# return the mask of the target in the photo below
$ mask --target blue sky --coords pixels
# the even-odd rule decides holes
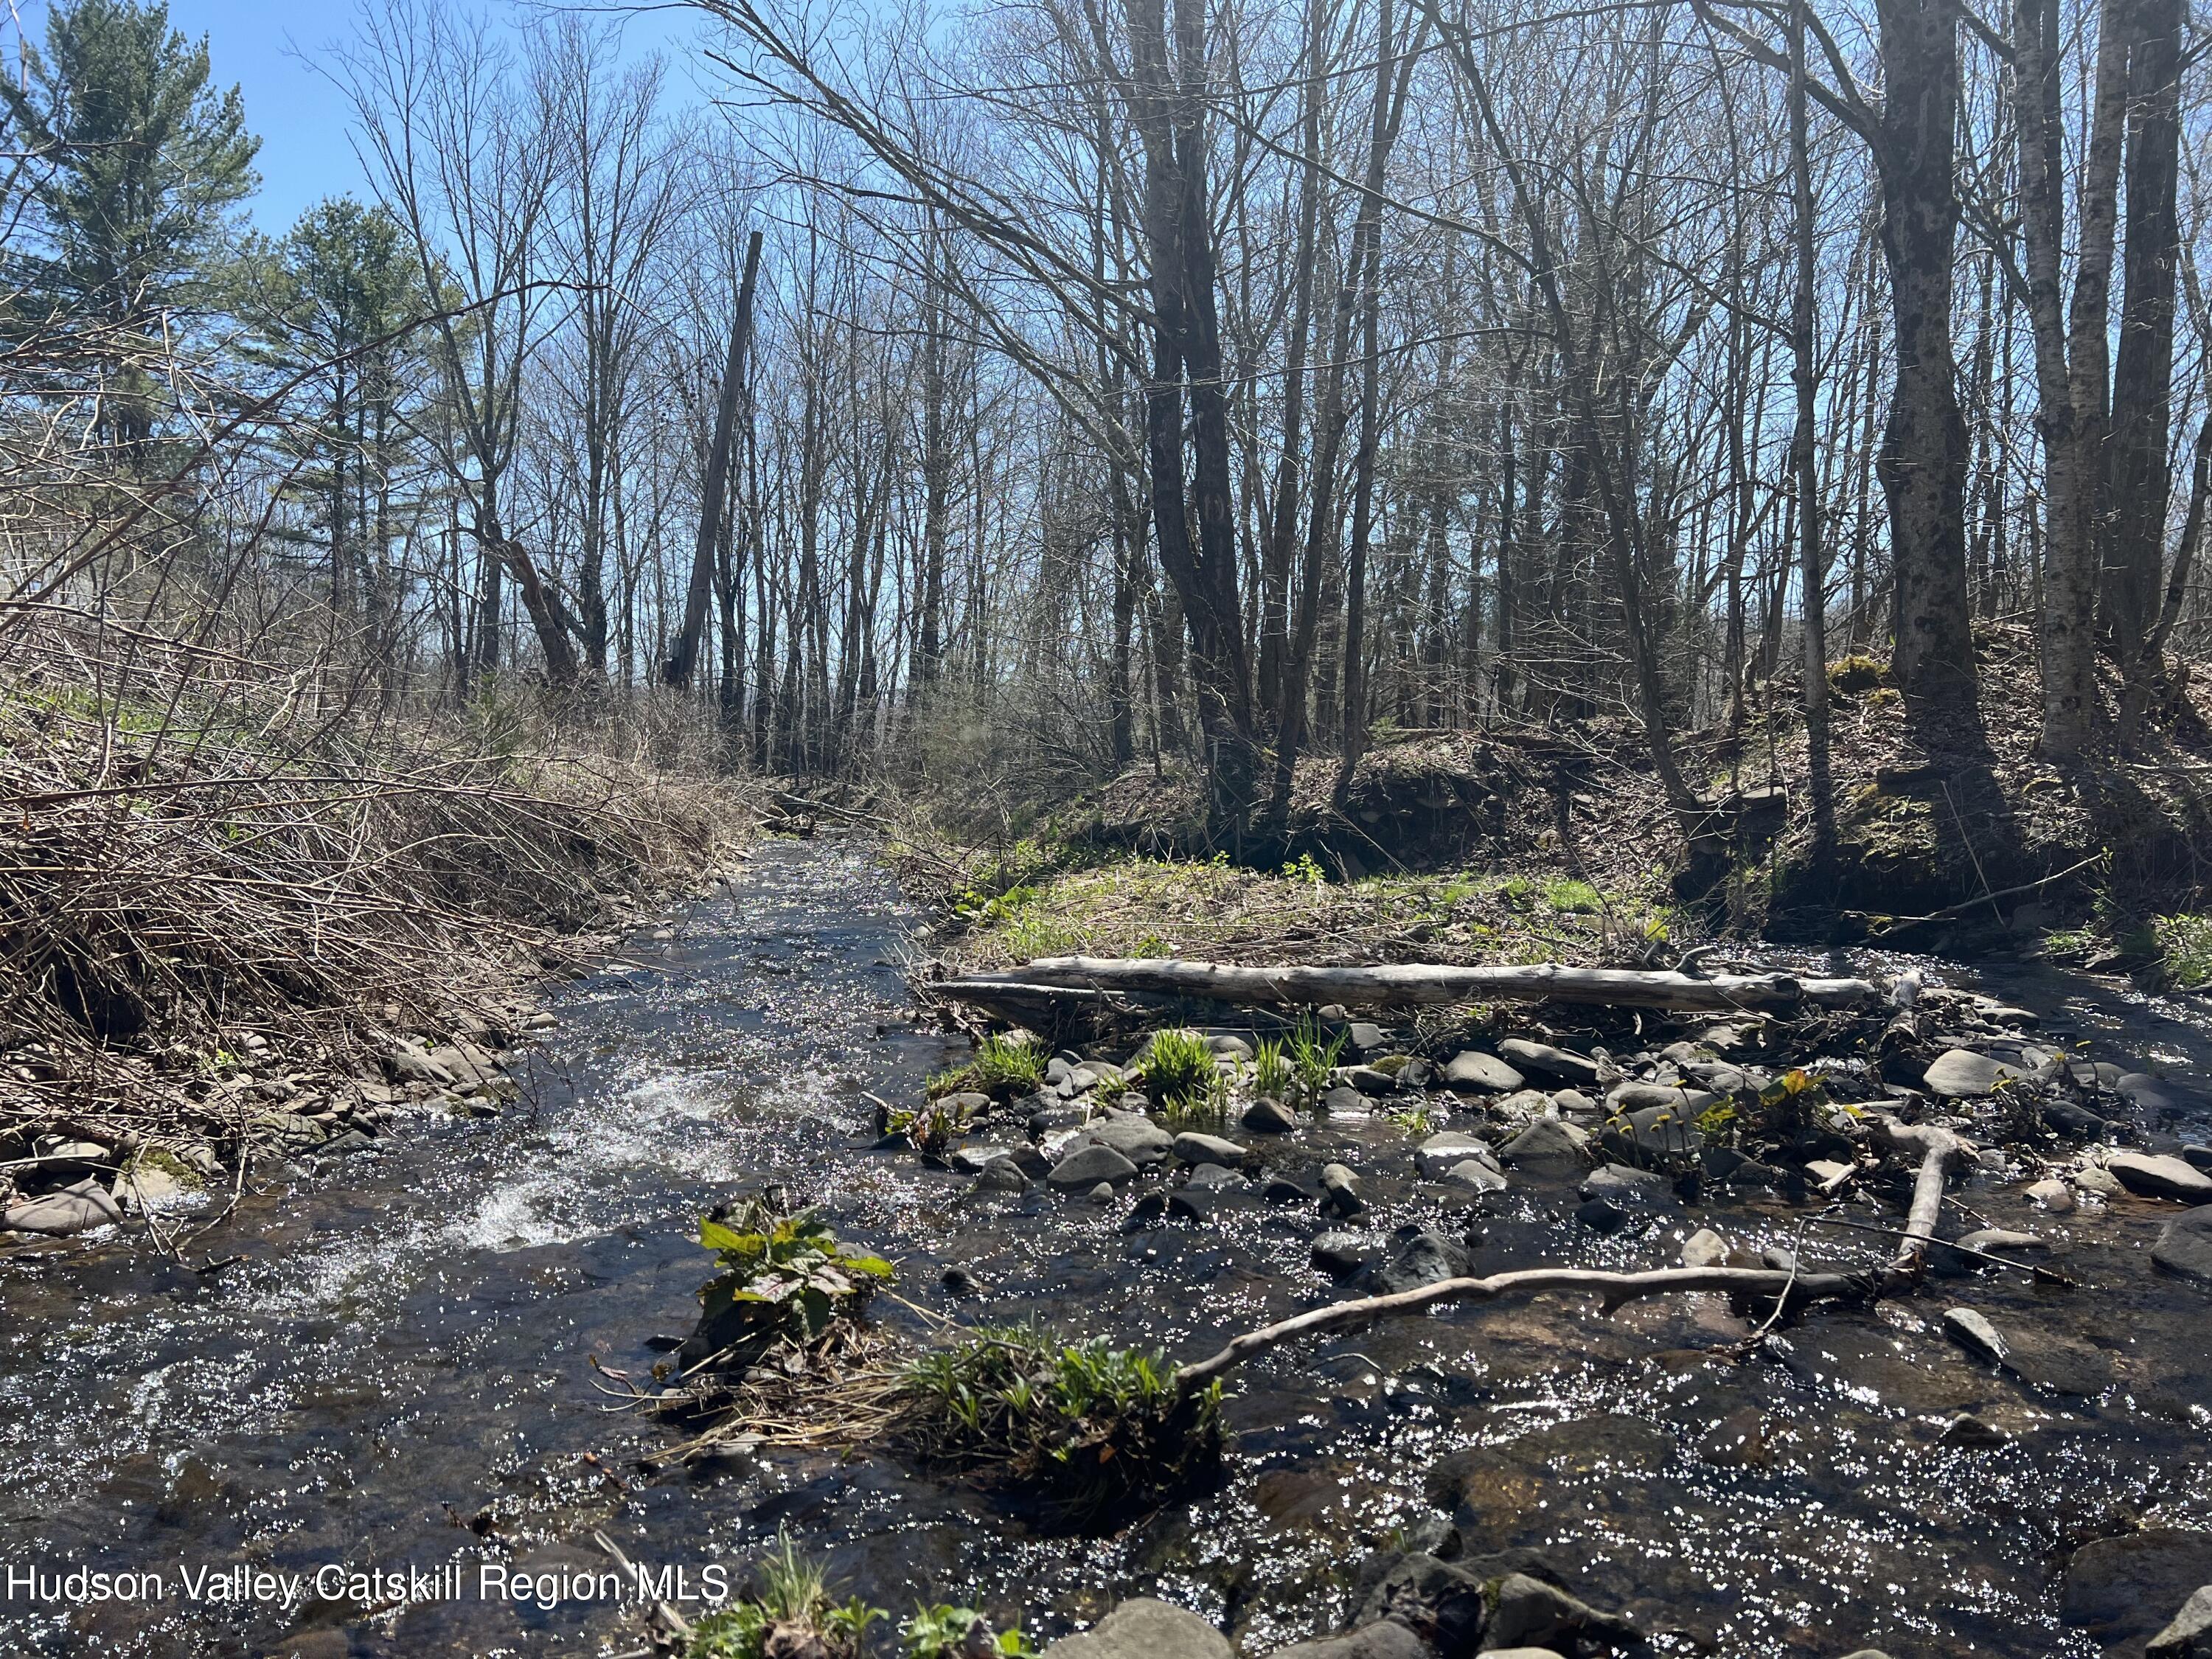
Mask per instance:
[[[264,0],[169,0],[172,25],[189,37],[207,36],[215,84],[240,86],[249,126],[263,141],[257,163],[264,185],[252,208],[256,224],[270,234],[282,234],[313,203],[329,194],[367,195],[361,171],[349,140],[347,112],[338,94],[309,63],[349,31],[352,9],[349,0],[297,0],[289,4]],[[675,100],[693,98],[699,58],[688,46],[697,15],[680,8],[631,13],[623,21],[625,50],[641,55],[659,48],[672,62],[668,92]],[[44,39],[46,0],[29,0],[22,5],[24,27],[34,43]],[[0,40],[11,72],[16,48],[4,7],[0,7]],[[494,0],[495,9],[517,19],[525,15],[514,0]]]

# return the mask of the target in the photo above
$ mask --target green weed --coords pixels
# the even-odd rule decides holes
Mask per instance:
[[[1262,1039],[1256,1043],[1250,1073],[1253,1092],[1258,1096],[1280,1099],[1291,1088],[1295,1080],[1293,1068],[1285,1054],[1284,1042],[1279,1039]]]
[[[985,1471],[1042,1498],[1056,1519],[1088,1526],[1117,1517],[1182,1489],[1218,1466],[1222,1443],[1219,1386],[1185,1392],[1176,1386],[1175,1367],[1160,1354],[1115,1347],[1103,1339],[1068,1343],[1035,1326],[978,1328],[956,1346],[933,1351],[913,1362],[897,1385],[902,1428],[918,1451],[932,1461]]]
[[[734,1364],[747,1364],[781,1340],[807,1344],[827,1333],[836,1320],[854,1315],[878,1284],[891,1279],[895,1269],[885,1259],[841,1246],[826,1222],[814,1211],[780,1216],[763,1200],[755,1200],[726,1220],[702,1219],[698,1243],[715,1254],[723,1271],[702,1289],[702,1331],[710,1332],[713,1348],[732,1352]]]
[[[1212,1047],[1201,1035],[1187,1030],[1168,1029],[1155,1032],[1147,1047],[1141,1069],[1148,1095],[1164,1108],[1185,1107],[1205,1099],[1218,1074]]]
[[[1556,878],[1545,883],[1542,891],[1543,902],[1554,911],[1565,915],[1585,915],[1600,913],[1604,908],[1604,898],[1599,890],[1586,881],[1571,878]]]
[[[831,1659],[856,1659],[867,1628],[888,1615],[856,1598],[839,1604],[830,1595],[825,1569],[799,1554],[787,1534],[780,1534],[777,1551],[763,1559],[756,1571],[754,1592],[729,1607],[711,1611],[696,1620],[684,1649],[685,1659],[763,1659],[769,1635],[776,1628],[816,1635]]]
[[[930,1077],[925,1090],[933,1099],[951,1092],[977,1092],[1003,1100],[1036,1091],[1043,1082],[1048,1057],[1026,1039],[993,1033],[986,1036],[978,1045],[976,1055],[967,1066]]]
[[[969,1639],[976,1624],[982,1623],[988,1640],[986,1650],[1007,1659],[1030,1659],[1036,1651],[1017,1626],[1002,1632],[991,1632],[988,1620],[972,1608],[940,1603],[918,1606],[915,1613],[901,1628],[901,1640],[911,1659],[975,1659]]]
[[[1318,1100],[1328,1087],[1334,1070],[1339,1066],[1346,1039],[1343,1032],[1331,1033],[1315,1015],[1303,1015],[1292,1030],[1288,1054],[1291,1067],[1301,1091],[1310,1099]]]

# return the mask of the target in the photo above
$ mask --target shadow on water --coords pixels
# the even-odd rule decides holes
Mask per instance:
[[[1747,1364],[1715,1361],[1744,1329],[1719,1305],[1644,1304],[1608,1322],[1568,1304],[1445,1311],[1255,1365],[1231,1401],[1240,1450],[1223,1490],[1099,1541],[1036,1535],[976,1492],[881,1456],[767,1454],[649,1475],[637,1465],[668,1433],[608,1407],[589,1361],[644,1376],[659,1337],[688,1330],[706,1266],[690,1228],[714,1200],[765,1180],[827,1205],[841,1235],[900,1260],[903,1295],[956,1318],[1039,1318],[1189,1352],[1335,1294],[1310,1264],[1310,1221],[1231,1194],[1209,1226],[1121,1231],[1121,1212],[1031,1195],[963,1205],[959,1179],[868,1151],[870,1091],[908,1099],[951,1051],[907,1020],[898,948],[910,915],[862,843],[771,843],[732,898],[688,909],[664,958],[565,988],[529,1103],[494,1121],[423,1121],[360,1160],[252,1198],[206,1248],[242,1261],[204,1279],[124,1243],[1,1256],[0,1563],[165,1571],[168,1600],[70,1608],[0,1600],[0,1652],[125,1655],[471,1655],[615,1652],[637,1645],[634,1608],[479,1599],[479,1568],[599,1571],[594,1526],[652,1565],[750,1561],[781,1528],[880,1605],[969,1599],[1054,1634],[1133,1592],[1164,1594],[1218,1619],[1255,1654],[1335,1623],[1364,1552],[1455,1513],[1472,1548],[1540,1544],[1598,1597],[1629,1607],[1671,1653],[1838,1654],[1870,1642],[1917,1656],[2096,1653],[2058,1623],[2053,1572],[2070,1543],[2138,1516],[2212,1524],[2203,1294],[2152,1276],[2142,1257],[2158,1212],[2131,1200],[2043,1225],[2087,1293],[1972,1279],[1874,1311],[1817,1317]],[[1550,1261],[1655,1266],[1703,1224],[1753,1248],[1792,1241],[1798,1216],[1779,1203],[1668,1214],[1657,1231],[1599,1239],[1574,1227],[1571,1190],[1520,1185],[1486,1216],[1413,1176],[1405,1130],[1382,1119],[1331,1122],[1265,1151],[1272,1165],[1357,1163],[1376,1201],[1377,1243],[1423,1227],[1475,1231],[1478,1271]],[[2212,1055],[2201,1017],[2026,968],[1996,988],[2100,1045],[2182,1070]],[[278,1574],[460,1565],[467,1594],[404,1606],[191,1603],[178,1569],[243,1563]],[[2066,1334],[2101,1354],[2112,1381],[2092,1400],[2043,1394],[1963,1358],[1936,1322],[1953,1298]],[[1943,1443],[1942,1425],[1969,1408],[2012,1436],[1995,1449]],[[2014,1190],[1978,1182],[1961,1201],[2020,1223]],[[957,1262],[988,1287],[980,1304],[951,1304],[937,1282]],[[1839,1233],[1821,1258],[1853,1263],[1879,1248]],[[881,1298],[882,1319],[919,1338],[922,1319]]]

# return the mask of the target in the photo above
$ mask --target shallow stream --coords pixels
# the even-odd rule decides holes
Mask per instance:
[[[1816,1313],[1747,1364],[1716,1359],[1745,1329],[1722,1305],[1648,1303],[1609,1319],[1568,1303],[1449,1310],[1258,1363],[1231,1388],[1237,1449],[1222,1489],[1101,1541],[1040,1535],[981,1492],[882,1455],[766,1453],[650,1475],[638,1463],[672,1433],[611,1407],[592,1361],[640,1377],[692,1321],[708,1261],[691,1240],[701,1212],[766,1180],[825,1206],[841,1237],[898,1260],[902,1296],[956,1319],[1036,1319],[1200,1354],[1237,1331],[1340,1294],[1310,1262],[1310,1221],[1232,1197],[1207,1224],[1124,1232],[1126,1210],[1033,1193],[963,1205],[963,1179],[872,1151],[869,1092],[908,1101],[957,1051],[910,1019],[899,953],[914,916],[860,841],[769,843],[729,897],[684,908],[662,957],[559,988],[524,1101],[495,1120],[413,1120],[373,1152],[257,1192],[194,1249],[234,1264],[197,1275],[130,1239],[0,1252],[0,1569],[133,1568],[166,1574],[166,1599],[77,1606],[0,1598],[0,1654],[362,1656],[628,1652],[642,1645],[635,1607],[481,1599],[478,1567],[599,1571],[593,1528],[650,1567],[750,1563],[781,1529],[877,1604],[969,1601],[1051,1638],[1141,1592],[1194,1606],[1254,1654],[1337,1625],[1365,1553],[1445,1518],[1428,1490],[1443,1457],[1470,1549],[1540,1544],[1593,1601],[1628,1609],[1669,1654],[2094,1656],[2100,1644],[2060,1620],[2059,1571],[2072,1545],[2136,1521],[2212,1528],[2212,1293],[2154,1273],[2144,1253],[2170,1206],[2136,1200],[2033,1221],[2014,1186],[1977,1181],[1959,1195],[1990,1222],[2041,1231],[2081,1289],[2037,1288],[2018,1274],[1943,1281],[1875,1311]],[[1753,1248],[1792,1243],[1799,1215],[1778,1201],[1682,1211],[1657,1231],[1600,1239],[1575,1225],[1571,1191],[1523,1183],[1488,1206],[1477,1270],[1552,1262],[1663,1266],[1699,1224]],[[2187,1076],[2212,1057],[2204,1013],[2040,969],[2015,966],[1979,981],[2111,1059]],[[1263,1150],[1269,1166],[1304,1174],[1330,1157],[1361,1168],[1380,1234],[1464,1227],[1467,1203],[1414,1181],[1407,1129],[1382,1117],[1316,1127]],[[180,1593],[180,1569],[244,1564],[279,1575],[460,1565],[466,1594],[374,1607],[352,1600],[193,1601]],[[1954,1302],[2073,1341],[2110,1380],[2087,1400],[2036,1390],[1966,1356],[1936,1322]],[[1838,1232],[1805,1243],[1820,1265],[1872,1260],[1886,1241]],[[2010,1436],[1994,1448],[1942,1443],[1944,1424],[1967,1409]],[[981,1299],[957,1302],[938,1281],[955,1264],[983,1283]],[[921,1316],[879,1297],[877,1318],[919,1339]]]

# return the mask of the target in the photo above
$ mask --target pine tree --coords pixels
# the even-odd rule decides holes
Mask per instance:
[[[170,28],[167,4],[120,0],[64,0],[50,10],[44,51],[27,52],[26,85],[0,81],[0,103],[18,146],[32,154],[30,234],[7,257],[6,285],[17,292],[15,325],[59,337],[72,356],[100,394],[99,434],[126,463],[143,459],[155,425],[156,368],[163,346],[213,303],[233,229],[232,210],[258,185],[252,163],[258,142],[246,131],[240,93],[211,88],[208,46]]]

